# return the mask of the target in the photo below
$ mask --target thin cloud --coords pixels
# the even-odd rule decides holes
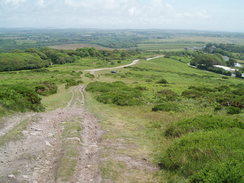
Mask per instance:
[[[175,28],[186,29],[235,29],[244,29],[244,27],[239,26],[240,23],[244,14],[240,3],[239,11],[235,9],[232,14],[228,14],[228,3],[231,4],[231,2],[224,4],[218,4],[218,8],[214,7],[214,3],[209,3],[209,1],[199,3],[192,0],[185,0],[184,3],[180,0],[0,0],[0,27],[15,27],[58,27],[63,28],[67,27],[88,28],[86,27],[95,28],[154,28],[171,29]],[[230,20],[227,27],[225,19]],[[237,25],[238,20],[239,20],[239,24]]]
[[[6,3],[7,4],[18,5],[18,4],[26,2],[26,0],[1,0],[0,2]]]

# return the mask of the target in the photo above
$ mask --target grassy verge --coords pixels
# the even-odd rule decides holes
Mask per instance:
[[[80,122],[77,118],[76,120],[69,122],[65,122],[63,125],[64,129],[62,135],[62,155],[59,163],[57,172],[56,176],[57,180],[69,182],[73,175],[75,171],[78,160],[79,154],[79,149],[80,143],[79,139],[81,138],[80,133],[81,129],[80,124]]]
[[[30,119],[26,119],[28,120],[25,120],[21,122],[12,129],[7,133],[4,135],[0,137],[0,146],[4,145],[5,144],[10,141],[13,141],[18,140],[23,136],[22,131],[26,129],[30,121]]]
[[[47,111],[53,110],[61,107],[65,107],[70,99],[72,95],[71,89],[65,89],[65,87],[64,85],[60,85],[58,88],[58,92],[56,94],[48,96],[42,98],[42,102],[45,107]]]

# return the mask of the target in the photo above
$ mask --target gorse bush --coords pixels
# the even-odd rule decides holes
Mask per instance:
[[[165,90],[160,90],[158,93],[158,97],[159,95],[160,99],[166,100],[164,101],[173,101],[177,100],[179,96],[177,95],[179,94],[177,94],[173,91],[169,89],[163,89]]]
[[[199,132],[191,133],[180,138],[174,141],[174,143],[167,149],[166,153],[161,155],[159,162],[160,162],[161,167],[172,171],[176,171],[186,177],[188,177],[192,175],[198,171],[206,167],[207,164],[214,162],[231,161],[231,160],[242,161],[244,157],[244,140],[243,142],[244,134],[244,130],[237,128],[230,129],[223,129],[204,132]]]
[[[240,161],[225,161],[227,162],[213,163],[212,163],[208,165],[204,168],[198,172],[197,172],[190,177],[190,183],[237,183],[242,183],[244,180],[244,171],[243,166],[244,168],[244,163]]]
[[[71,79],[67,79],[66,81],[65,88],[67,89],[72,86],[76,86],[84,82],[80,80],[75,81],[77,80]]]
[[[35,87],[35,91],[40,95],[46,96],[51,95],[57,93],[57,89],[58,89],[56,84],[51,82],[44,82]]]
[[[217,93],[213,95],[210,97],[215,98],[216,102],[217,102],[223,106],[228,106],[226,107],[231,106],[236,107],[242,109],[244,108],[244,95],[240,96],[241,95],[236,95],[232,93],[225,93],[224,95],[220,95]]]
[[[199,87],[193,86],[191,86],[188,88],[189,89],[182,92],[182,96],[189,98],[205,98],[211,93],[216,91],[212,88],[200,86]]]
[[[10,110],[24,112],[30,110],[38,112],[38,111],[42,111],[45,109],[44,108],[41,103],[41,99],[38,95],[33,89],[20,85],[15,85],[13,86],[1,86],[0,89],[0,105]]]
[[[86,72],[85,77],[92,79],[96,78],[95,77],[93,74],[87,73]]]
[[[168,84],[168,81],[166,79],[162,78],[158,81],[157,80],[157,84]]]
[[[152,110],[153,111],[157,112],[158,111],[168,111],[166,112],[172,111],[177,112],[181,111],[181,109],[177,104],[173,103],[166,102],[164,103],[158,104],[153,107]]]
[[[180,121],[175,124],[170,126],[166,129],[165,134],[168,137],[178,137],[187,133],[199,131],[204,130],[204,131],[209,130],[219,129],[230,128],[239,128],[244,129],[244,122],[236,118],[233,118],[229,116],[222,116],[206,115],[202,115],[196,117]]]
[[[219,104],[227,108],[227,112],[230,114],[236,114],[241,112],[242,111],[240,110],[244,108],[244,89],[242,85],[238,86],[233,86],[237,89],[234,89],[234,90],[229,87],[223,86],[219,86],[214,88],[206,87],[197,87],[193,86],[182,92],[182,96],[186,98],[200,99],[204,99],[205,100],[211,104]]]
[[[237,114],[241,113],[241,109],[237,107],[229,106],[230,107],[226,107],[227,113],[230,114]]]
[[[102,82],[95,82],[88,84],[86,90],[91,92],[95,92],[98,94],[97,95],[96,99],[100,102],[106,104],[114,104],[122,106],[127,106],[138,105],[142,103],[142,94],[140,90],[128,86],[124,83],[119,81],[117,82],[110,83]]]

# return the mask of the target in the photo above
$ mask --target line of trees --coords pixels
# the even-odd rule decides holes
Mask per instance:
[[[27,49],[23,51],[18,50],[8,53],[0,53],[0,71],[11,71],[29,69],[37,69],[49,66],[53,64],[59,64],[72,63],[76,61],[81,58],[89,57],[101,59],[106,61],[117,60],[123,60],[128,59],[138,54],[140,52],[137,50],[97,50],[94,48],[82,48],[75,50],[59,50],[48,48],[30,48],[32,49]]]

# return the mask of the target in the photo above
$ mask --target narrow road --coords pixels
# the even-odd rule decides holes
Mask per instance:
[[[135,65],[141,60],[139,59],[135,59],[137,60],[134,60],[129,64],[119,66],[108,68],[104,68],[92,69],[84,70],[86,71],[91,73],[91,74],[95,72],[107,70],[110,70],[119,69]],[[151,58],[145,59],[148,61],[159,58],[164,57],[164,55],[159,55],[161,56],[156,56]]]
[[[80,85],[72,88],[72,95],[66,106],[55,110],[41,113],[28,113],[7,118],[3,118],[6,122],[4,128],[0,129],[0,137],[8,133],[24,120],[28,119],[29,120],[27,128],[22,132],[23,136],[21,139],[8,142],[0,147],[0,182],[9,182],[14,183],[20,182],[43,183],[53,183],[66,182],[85,183],[89,182],[98,183],[102,181],[99,171],[98,163],[99,161],[99,140],[101,136],[101,131],[97,119],[85,109],[84,102],[84,86]],[[76,151],[77,157],[66,157],[78,162],[75,169],[67,175],[59,174],[59,170],[62,165],[65,154],[65,142],[72,140],[82,142]],[[68,138],[64,136],[65,124],[68,122],[79,122],[81,130],[80,135],[81,139],[77,138]],[[91,69],[85,71],[92,73],[105,70],[119,69],[137,64],[140,60],[138,59],[129,64],[110,68]]]
[[[124,65],[114,67],[108,68],[102,68],[94,69],[84,70],[91,73],[92,73],[100,71],[109,70],[119,69],[131,66],[136,64],[141,60],[138,59],[133,61],[132,62],[132,63]]]

